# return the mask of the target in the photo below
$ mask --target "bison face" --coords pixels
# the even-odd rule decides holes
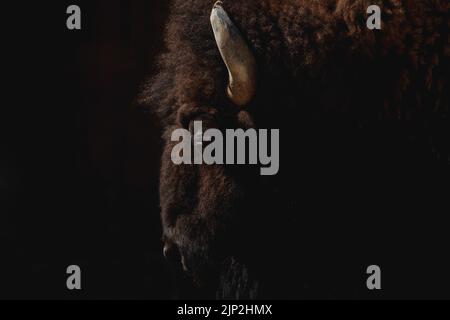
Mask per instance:
[[[252,53],[223,8],[217,3],[212,10],[211,23],[218,49],[229,74],[229,81],[227,89],[228,104],[232,105],[227,112],[218,112],[218,108],[201,107],[195,103],[182,106],[177,111],[177,121],[166,129],[164,135],[165,144],[162,160],[160,183],[161,212],[163,228],[164,255],[176,265],[179,269],[192,276],[197,284],[212,283],[211,279],[216,277],[217,266],[232,250],[235,255],[237,249],[242,248],[244,239],[240,236],[250,220],[252,199],[257,192],[254,187],[258,174],[255,167],[249,166],[174,164],[171,157],[173,149],[179,143],[171,141],[172,132],[180,128],[192,130],[194,121],[202,121],[203,129],[213,128],[221,130],[238,128],[247,129],[254,127],[251,115],[242,107],[252,100],[256,87],[256,64]]]
[[[175,126],[167,129],[165,136],[166,143],[164,148],[160,181],[160,190],[163,228],[164,256],[185,273],[189,274],[198,284],[213,283],[212,279],[216,279],[218,267],[221,261],[233,251],[234,255],[238,247],[242,249],[244,240],[241,236],[251,218],[251,200],[256,191],[252,186],[258,178],[257,167],[249,166],[217,165],[174,164],[171,157],[174,146],[179,142],[171,142],[171,133],[180,127]],[[201,121],[204,127],[222,129],[221,121],[217,120],[214,113],[205,111],[201,116],[196,112],[194,117],[190,120],[181,120],[180,123],[186,123],[186,128],[192,129],[194,121]],[[227,125],[237,128],[249,128],[252,124],[251,117],[247,112],[241,111],[232,118],[227,120]],[[184,117],[189,117],[193,114],[182,112]]]

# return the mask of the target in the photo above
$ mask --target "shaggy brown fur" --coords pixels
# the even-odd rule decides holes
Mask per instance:
[[[252,201],[262,201],[261,193],[254,188],[255,178],[251,170],[214,166],[174,166],[169,158],[173,146],[169,138],[173,130],[180,127],[188,128],[193,119],[204,119],[210,127],[227,128],[256,126],[266,128],[290,128],[298,123],[297,119],[320,116],[326,114],[351,114],[361,121],[388,119],[397,121],[447,119],[449,86],[446,73],[449,69],[449,0],[340,0],[324,1],[300,0],[224,0],[223,5],[242,33],[256,56],[259,74],[257,96],[243,112],[226,98],[227,72],[215,43],[209,18],[214,0],[178,0],[173,3],[166,36],[167,50],[159,60],[159,71],[142,92],[141,103],[156,109],[163,123],[166,144],[162,160],[161,179],[161,206],[165,241],[173,242],[179,249],[186,268],[201,283],[210,281],[204,270],[213,270],[232,250],[230,232],[247,218]],[[371,31],[366,28],[367,6],[378,4],[382,10],[382,31]]]

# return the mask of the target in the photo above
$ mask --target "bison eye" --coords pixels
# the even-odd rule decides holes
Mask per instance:
[[[215,123],[209,119],[198,119],[190,121],[189,125],[189,129],[192,139],[192,144],[195,145],[200,145],[204,147],[210,144],[212,140],[210,136],[208,140],[207,138],[207,133],[208,129],[218,128],[217,127]],[[201,120],[201,126],[195,126],[195,122],[200,122]]]
[[[217,114],[217,109],[209,107],[199,107],[186,105],[181,107],[178,111],[177,116],[177,121],[184,129],[188,129],[192,126],[194,121],[202,121],[203,123],[208,122],[215,122]]]

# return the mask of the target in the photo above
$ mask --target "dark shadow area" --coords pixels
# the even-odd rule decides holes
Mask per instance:
[[[166,264],[161,254],[158,188],[160,133],[153,117],[133,107],[133,101],[144,78],[150,73],[154,56],[161,49],[163,27],[167,6],[165,1],[106,1],[76,1],[82,9],[82,31],[70,31],[66,29],[66,8],[70,3],[66,1],[30,6],[27,12],[15,6],[9,10],[11,57],[22,63],[13,67],[11,81],[20,84],[7,111],[5,136],[7,143],[2,145],[1,178],[2,196],[6,194],[6,200],[2,204],[0,228],[3,251],[0,297],[11,298],[167,298],[172,295]],[[66,268],[74,263],[84,270],[83,292],[71,294],[65,286]]]

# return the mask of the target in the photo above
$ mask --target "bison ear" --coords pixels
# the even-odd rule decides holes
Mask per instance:
[[[223,8],[220,0],[214,6],[211,15],[211,23],[217,45],[223,60],[229,72],[229,81],[227,91],[228,96],[233,103],[239,106],[243,106],[249,103],[253,98],[256,92],[257,74],[256,60],[252,52],[240,33],[238,29],[228,16],[227,12]]]

